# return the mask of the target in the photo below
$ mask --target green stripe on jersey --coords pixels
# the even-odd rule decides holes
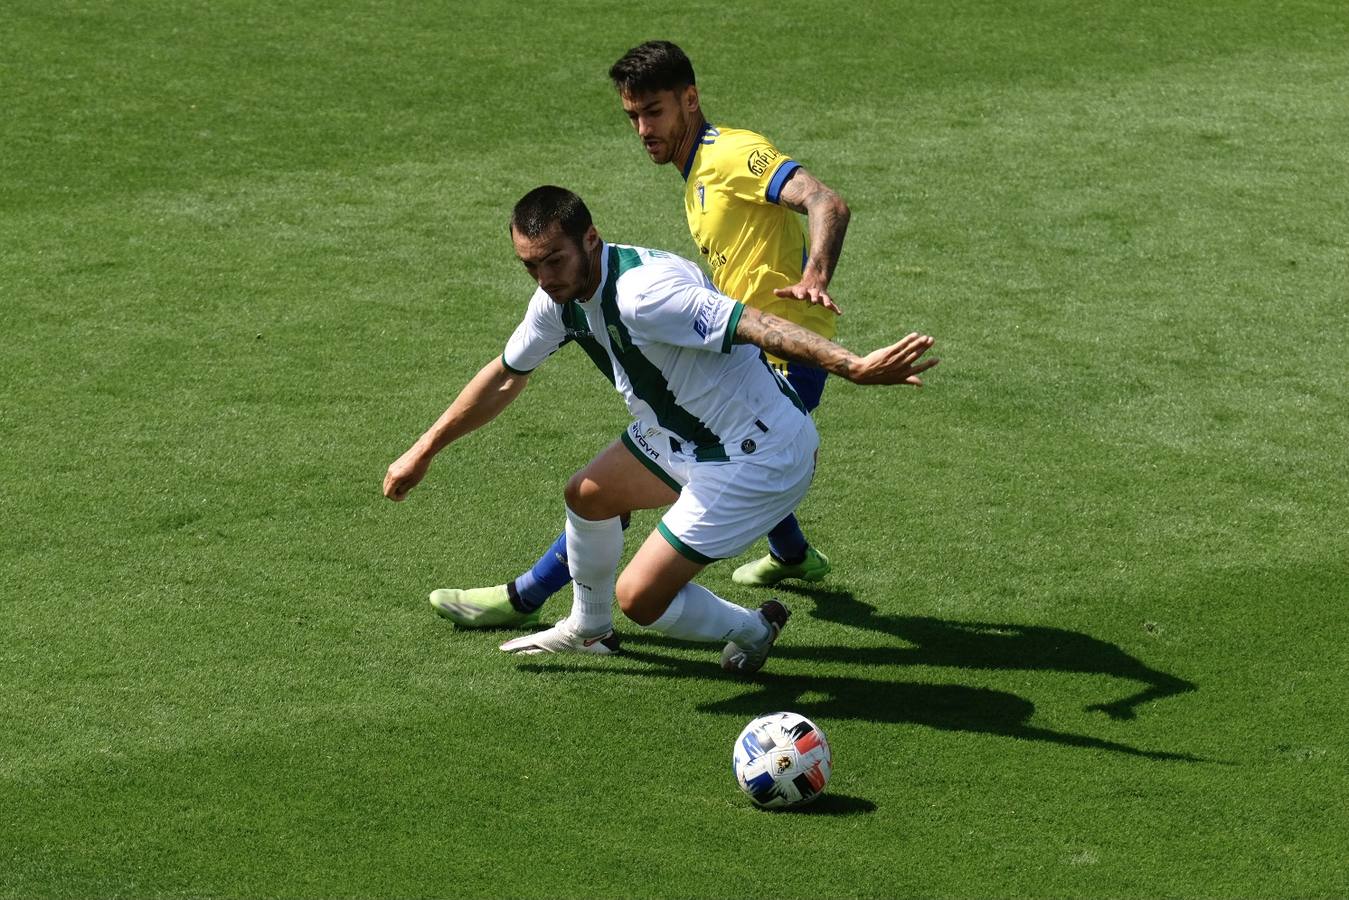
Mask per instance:
[[[592,336],[588,320],[584,312],[576,301],[569,301],[562,309],[562,318],[569,335],[568,340],[574,340],[586,353],[611,384],[616,382],[610,359],[599,342]]]
[[[601,309],[613,355],[627,374],[634,393],[652,408],[659,424],[697,447],[719,445],[723,442],[708,426],[678,403],[663,374],[634,344],[628,330],[621,320],[616,299],[616,282],[623,272],[642,264],[637,252],[628,248],[611,247],[608,263],[610,276],[602,290]]]
[[[809,416],[809,412],[788,379],[772,367],[763,351],[761,349],[760,358],[782,394],[787,397],[794,406],[803,414]]]
[[[722,342],[721,351],[724,354],[731,352],[736,328],[745,308],[743,303],[735,301]]]
[[[642,265],[642,260],[639,252],[634,249],[625,247],[611,247],[611,251],[617,251],[617,266],[612,266],[614,255],[610,259],[614,279],[625,272]]]

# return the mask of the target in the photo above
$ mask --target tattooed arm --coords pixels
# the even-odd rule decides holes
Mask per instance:
[[[933,344],[933,338],[913,332],[897,343],[860,357],[843,347],[809,330],[781,318],[750,307],[744,307],[733,336],[737,342],[754,344],[769,353],[782,358],[818,367],[858,384],[906,384],[921,387],[920,374],[938,363],[937,359],[918,360]]]
[[[775,290],[776,296],[793,298],[824,306],[838,314],[839,310],[827,291],[839,258],[851,211],[841,197],[801,166],[792,172],[782,189],[779,199],[783,205],[808,217],[810,252],[800,281],[795,285]]]

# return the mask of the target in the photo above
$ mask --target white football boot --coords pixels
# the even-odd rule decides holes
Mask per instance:
[[[502,651],[521,655],[572,652],[607,655],[617,652],[621,646],[619,640],[612,628],[597,636],[588,638],[582,637],[569,629],[567,619],[546,630],[507,641],[499,645]]]

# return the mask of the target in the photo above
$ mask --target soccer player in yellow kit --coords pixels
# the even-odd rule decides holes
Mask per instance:
[[[653,162],[678,166],[685,182],[684,204],[690,231],[720,293],[833,339],[838,310],[827,290],[841,251],[850,212],[840,197],[764,137],[751,131],[712,125],[703,114],[692,64],[679,47],[667,41],[650,41],[632,49],[609,69],[624,108]],[[570,582],[564,532],[529,571],[505,585],[468,590],[444,589],[433,592],[430,601],[438,613],[465,627],[535,624],[544,600]],[[788,578],[819,582],[830,570],[829,558],[809,544],[793,513],[768,532],[770,554],[735,570],[732,580],[744,585],[771,585]],[[808,413],[819,404],[826,377],[824,370],[772,357],[768,361],[787,379]],[[809,237],[802,228],[797,213],[807,215]]]
[[[631,49],[609,69],[625,110],[653,162],[678,166],[685,182],[684,205],[690,232],[721,293],[833,339],[837,309],[827,290],[842,247],[850,210],[837,194],[757,132],[711,125],[702,112],[693,67],[681,48],[667,41],[651,41]],[[809,545],[793,514],[769,532],[770,555],[736,570],[732,579],[741,584],[770,585],[789,577],[818,582],[829,570],[829,559]],[[770,362],[786,377],[810,412],[819,404],[826,376],[825,371],[771,357]],[[796,213],[807,214],[810,231],[808,242]]]

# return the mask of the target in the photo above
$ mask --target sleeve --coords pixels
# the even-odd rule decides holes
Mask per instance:
[[[677,272],[667,274],[642,286],[624,311],[632,337],[643,343],[661,343],[722,353],[730,353],[736,327],[744,309],[743,304],[721,293],[711,286],[700,271],[695,279],[690,273]]]
[[[542,291],[538,291],[531,299],[525,315],[508,341],[501,360],[508,370],[518,374],[528,374],[568,341],[566,330],[561,317],[561,307],[552,301]]]
[[[741,199],[756,202],[778,204],[782,189],[790,175],[801,166],[798,162],[783,154],[763,136],[749,132],[726,144],[723,154],[719,156],[720,173],[733,194]]]

